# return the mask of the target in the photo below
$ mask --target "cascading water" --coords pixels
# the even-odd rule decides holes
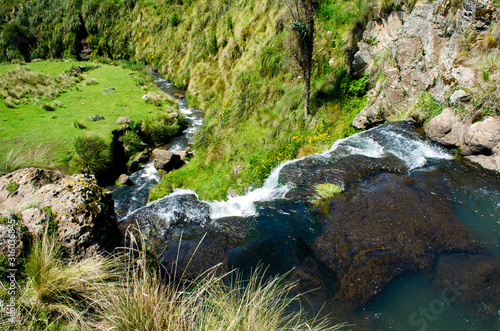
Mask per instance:
[[[288,277],[298,281],[298,290],[304,292],[319,289],[306,295],[313,308],[325,305],[325,312],[354,324],[352,330],[500,330],[500,302],[498,297],[500,283],[500,178],[466,161],[454,159],[448,151],[425,140],[412,124],[394,123],[375,128],[338,141],[329,150],[322,153],[283,163],[272,172],[261,188],[251,190],[242,196],[214,202],[200,201],[194,192],[183,189],[135,210],[131,206],[121,224],[138,224],[151,238],[166,267],[175,261],[192,272],[202,271],[222,261],[222,269],[250,270],[260,263],[268,267],[268,274],[291,272]],[[309,202],[317,184],[334,183],[344,188],[344,192],[315,208]]]
[[[129,177],[134,185],[123,187],[119,187],[113,190],[113,196],[115,203],[115,209],[118,215],[118,219],[122,219],[134,211],[146,205],[149,197],[149,192],[154,185],[158,184],[161,178],[154,166],[154,162],[149,162]],[[167,149],[172,152],[179,152],[191,146],[191,141],[195,132],[203,123],[204,115],[202,111],[193,108],[189,108],[185,98],[180,99],[176,97],[179,107],[179,111],[186,116],[187,122],[187,128],[179,135],[173,138],[168,144]],[[171,95],[179,94],[184,95],[185,91],[175,88],[172,84],[157,73],[151,72],[155,82],[162,90]]]

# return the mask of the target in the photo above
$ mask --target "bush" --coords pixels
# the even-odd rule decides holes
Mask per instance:
[[[12,193],[16,191],[19,187],[19,185],[15,182],[13,181],[9,183],[5,188],[8,192]]]
[[[421,96],[414,106],[410,114],[417,122],[422,123],[426,123],[436,116],[442,112],[443,108],[442,104],[433,97],[431,93],[427,92],[423,92]]]
[[[145,145],[137,133],[133,131],[129,130],[128,129],[120,138],[126,153],[127,157],[129,157],[145,149]]]
[[[87,79],[82,83],[86,86],[95,85],[97,84],[97,80],[93,78],[89,79]]]
[[[215,331],[230,330],[298,330],[339,330],[343,325],[330,326],[327,319],[308,321],[304,311],[288,312],[288,307],[297,297],[290,298],[289,294],[294,284],[284,283],[284,277],[277,276],[265,281],[260,268],[252,274],[249,280],[244,281],[239,277],[233,277],[227,281],[231,276],[218,276],[216,267],[212,268],[194,279],[181,276],[180,280],[174,283],[166,284],[159,276],[161,270],[148,270],[148,257],[146,252],[143,250],[129,257],[124,267],[124,271],[118,281],[116,288],[104,288],[99,294],[99,314],[103,319],[100,330],[211,330]],[[178,275],[170,275],[174,278]]]
[[[15,104],[14,99],[10,96],[6,98],[4,102],[5,106],[9,108],[14,108]]]
[[[161,99],[159,95],[151,92],[148,92],[144,97],[145,102],[157,106],[161,106]]]
[[[141,129],[144,134],[151,143],[155,145],[160,145],[166,143],[170,137],[174,136],[179,133],[180,129],[183,124],[183,120],[180,115],[179,118],[170,118],[167,116],[160,117],[151,117],[146,119],[142,121]]]
[[[112,165],[112,153],[109,145],[103,138],[96,136],[91,136],[87,137],[84,136],[76,138],[74,145],[78,157],[77,159],[81,170],[85,173],[90,173],[95,175],[97,179],[110,172]]]

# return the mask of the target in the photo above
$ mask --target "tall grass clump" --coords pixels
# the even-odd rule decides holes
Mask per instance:
[[[27,283],[20,294],[19,301],[20,311],[23,316],[21,321],[26,329],[45,329],[56,324],[70,324],[77,325],[79,329],[87,329],[93,319],[89,311],[94,305],[96,301],[95,294],[104,286],[108,288],[112,286],[112,280],[115,278],[118,264],[115,258],[96,255],[77,262],[69,263],[62,258],[60,246],[53,235],[49,234],[49,226],[40,236],[35,237],[32,247],[25,266],[25,270],[27,277]]]
[[[129,157],[145,149],[146,144],[142,141],[139,135],[135,132],[131,130],[127,130],[120,138],[121,141],[124,147],[126,155]]]
[[[239,277],[233,277],[233,281],[226,281],[231,274],[219,275],[215,266],[190,281],[182,274],[179,280],[174,281],[175,275],[166,283],[160,278],[161,271],[148,269],[147,253],[142,249],[136,252],[127,254],[124,270],[116,286],[112,288],[103,288],[99,293],[100,299],[98,312],[102,319],[98,329],[105,330],[204,330],[217,331],[236,330],[240,331],[251,330],[338,330],[342,325],[329,326],[327,319],[308,321],[303,311],[291,313],[286,310],[292,301],[298,300],[298,297],[289,297],[293,284],[285,283],[283,277],[276,276],[266,281],[259,269],[251,275],[249,280],[244,281]]]
[[[16,150],[12,149],[7,153],[3,154],[0,157],[0,176],[1,176],[16,170],[22,167],[25,163],[25,158],[21,155],[20,150]]]
[[[141,130],[149,141],[154,145],[160,145],[166,143],[170,137],[174,136],[179,133],[181,129],[185,124],[185,119],[182,114],[175,118],[171,116],[165,115],[164,116],[150,117],[144,120],[141,125]]]
[[[441,113],[443,109],[443,105],[434,98],[430,92],[423,92],[420,97],[414,105],[412,110],[411,110],[410,114],[417,122],[422,123],[426,123],[433,118]]]
[[[102,138],[98,136],[81,136],[76,138],[74,145],[75,150],[77,154],[77,161],[82,171],[86,173],[94,174],[98,179],[102,176],[109,172],[113,162],[112,152],[108,143]]]

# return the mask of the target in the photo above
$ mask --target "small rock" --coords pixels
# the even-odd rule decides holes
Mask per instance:
[[[134,160],[127,164],[127,170],[129,173],[133,173],[137,171],[139,167],[139,162],[135,160]]]
[[[172,112],[174,113],[170,113],[168,116],[168,119],[172,119],[180,117],[178,116],[180,115],[176,112]]]
[[[183,150],[175,153],[175,154],[179,155],[180,159],[181,157],[181,160],[185,160],[187,157],[187,151],[185,150]]]
[[[116,122],[118,124],[133,124],[134,122],[133,120],[128,117],[122,116],[118,118]]]
[[[147,163],[149,160],[149,155],[150,154],[142,152],[144,153],[141,153],[134,158],[134,160],[139,162],[140,163]]]
[[[106,91],[109,92],[115,91],[115,89],[113,88],[107,88]]]
[[[227,196],[230,197],[234,198],[239,196],[235,191],[230,188],[227,191]]]
[[[458,90],[454,92],[450,98],[450,104],[454,106],[460,106],[461,103],[467,103],[471,101],[472,97],[472,96],[463,90]]]
[[[181,167],[185,164],[181,161],[180,156],[169,151],[163,150],[159,150],[156,155],[154,165],[156,169],[160,170],[160,169],[164,170],[168,172]]]
[[[129,177],[125,174],[121,174],[117,180],[119,184],[123,185],[127,185],[127,186],[132,184],[132,182]]]
[[[96,115],[86,118],[90,121],[94,122],[100,120],[104,120],[104,117],[101,115]]]
[[[184,95],[177,93],[173,95],[175,96],[175,97],[179,99],[184,99],[185,98]]]
[[[132,128],[128,125],[122,125],[120,129],[120,131],[122,134],[131,129]]]

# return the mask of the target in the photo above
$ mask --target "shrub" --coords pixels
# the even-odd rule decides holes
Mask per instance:
[[[4,102],[5,106],[9,108],[14,108],[15,104],[14,99],[10,96],[6,98]]]
[[[122,143],[125,150],[127,156],[129,157],[145,149],[145,145],[137,133],[131,130],[127,130],[120,138],[120,139]]]
[[[414,106],[410,114],[417,122],[422,123],[426,123],[433,118],[438,115],[442,112],[443,108],[442,104],[433,97],[431,93],[427,92],[423,92],[421,96]]]
[[[9,152],[4,154],[0,156],[0,175],[3,175],[11,172],[16,170],[21,167],[25,164],[25,159],[21,154],[19,150],[15,151],[12,148]]]
[[[42,106],[43,109],[47,111],[55,111],[55,107],[53,105],[46,103],[45,102]]]
[[[82,171],[86,173],[94,174],[98,179],[110,171],[112,166],[112,153],[108,144],[103,138],[96,136],[90,136],[88,137],[82,136],[77,138],[76,139],[74,145],[78,158],[78,162]]]
[[[91,79],[87,79],[82,83],[86,86],[95,85],[98,83],[96,79],[92,78]]]
[[[252,274],[249,280],[244,281],[238,276],[229,281],[229,286],[225,280],[230,277],[217,275],[217,265],[194,279],[188,279],[182,275],[180,280],[173,283],[167,284],[158,276],[162,273],[158,270],[147,270],[148,260],[147,254],[144,249],[135,254],[129,254],[122,274],[118,281],[118,286],[111,288],[102,288],[99,294],[99,315],[103,318],[100,329],[105,330],[210,330],[218,331],[229,330],[338,330],[342,325],[330,326],[326,319],[307,321],[304,311],[288,312],[287,307],[299,297],[288,297],[294,284],[284,283],[284,277],[277,276],[265,281],[260,268]]]
[[[161,99],[159,95],[151,92],[149,92],[143,97],[146,102],[147,103],[152,104],[156,106],[161,106]]]
[[[144,120],[141,125],[141,129],[144,134],[151,143],[155,145],[160,145],[166,143],[170,137],[174,136],[180,131],[181,125],[183,120],[179,118],[180,119],[170,118],[167,116],[163,116],[161,117],[151,117]]]
[[[49,235],[48,226],[44,232],[41,236],[36,236],[31,251],[27,261],[26,266],[27,283],[20,296],[20,311],[25,313],[27,320],[23,322],[23,329],[30,326],[37,330],[41,325],[45,329],[61,319],[78,325],[80,329],[88,327],[89,317],[88,312],[95,300],[94,295],[97,290],[104,286],[108,287],[112,286],[111,279],[115,277],[117,269],[117,261],[113,258],[106,258],[96,255],[67,265],[61,257],[60,247],[53,236]]]

